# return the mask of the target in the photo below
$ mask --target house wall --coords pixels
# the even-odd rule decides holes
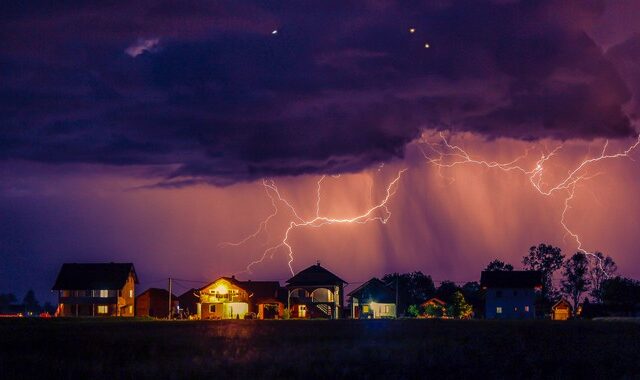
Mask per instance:
[[[133,317],[135,314],[135,280],[133,274],[134,273],[130,273],[127,281],[124,286],[120,291],[120,296],[118,300],[119,310],[119,315],[125,317]]]
[[[491,288],[486,290],[485,299],[485,317],[488,319],[535,319],[535,289],[505,288]]]
[[[228,281],[223,279],[219,279],[200,291],[200,319],[226,319],[237,318],[244,319],[245,314],[249,311],[248,294],[245,290]],[[211,305],[215,305],[213,312]]]

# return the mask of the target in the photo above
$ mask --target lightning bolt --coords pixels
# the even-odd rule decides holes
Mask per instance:
[[[593,178],[601,173],[589,175],[585,172],[587,167],[601,161],[619,158],[633,158],[629,155],[640,145],[640,134],[633,145],[632,143],[625,151],[611,154],[607,152],[609,141],[605,142],[600,155],[583,160],[565,176],[555,182],[555,184],[549,185],[542,180],[545,172],[545,164],[562,149],[564,145],[559,145],[548,153],[542,153],[532,168],[528,169],[519,164],[528,154],[531,148],[527,149],[524,154],[508,162],[503,163],[474,158],[462,148],[449,142],[444,133],[440,132],[440,142],[433,142],[423,137],[420,141],[420,148],[423,155],[430,164],[436,165],[439,169],[450,168],[460,165],[477,165],[492,169],[497,169],[506,172],[518,172],[526,176],[534,189],[543,196],[550,197],[556,193],[565,192],[564,207],[561,213],[560,223],[566,234],[572,237],[577,245],[577,250],[592,258],[596,259],[600,269],[608,276],[603,267],[600,259],[594,254],[584,249],[580,236],[569,227],[566,221],[566,214],[571,207],[570,202],[574,198],[576,187],[580,182]],[[422,147],[427,146],[428,151]]]
[[[292,265],[294,258],[294,251],[289,242],[289,236],[296,229],[305,228],[318,228],[333,224],[363,224],[376,221],[386,225],[391,215],[387,204],[395,194],[400,180],[403,174],[408,169],[400,169],[394,179],[387,184],[385,197],[362,213],[348,217],[334,218],[321,214],[322,183],[327,177],[323,175],[316,183],[316,199],[315,216],[307,219],[303,218],[293,205],[282,195],[274,180],[263,180],[262,184],[273,206],[273,212],[261,221],[256,231],[239,241],[222,243],[223,246],[239,246],[259,236],[267,227],[268,223],[278,214],[278,204],[282,205],[290,211],[291,218],[288,222],[288,226],[284,232],[280,241],[276,244],[264,250],[259,258],[249,263],[243,272],[250,273],[252,267],[262,262],[268,257],[272,258],[276,251],[282,249],[287,253],[288,259],[287,265],[292,275],[295,274]]]

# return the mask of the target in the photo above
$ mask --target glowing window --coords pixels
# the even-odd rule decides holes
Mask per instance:
[[[99,305],[98,304],[97,309],[98,314],[107,314],[108,312],[108,306],[106,305]]]
[[[129,297],[132,298],[133,298],[133,291],[131,288],[129,291]]]
[[[99,297],[104,298],[110,297],[109,296],[109,291],[107,290],[100,290],[99,293]]]
[[[369,306],[370,305],[363,305],[363,313],[368,313],[370,311]]]
[[[502,307],[496,307],[496,313],[498,314],[502,314]]]
[[[517,312],[518,311],[518,307],[514,307],[514,311]]]
[[[525,312],[529,312],[529,306],[527,306],[529,305],[525,306]]]

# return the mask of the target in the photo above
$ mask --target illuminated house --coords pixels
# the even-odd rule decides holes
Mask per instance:
[[[110,263],[86,264],[64,263],[61,268],[52,290],[58,291],[58,308],[55,316],[67,317],[104,316],[117,316],[130,317],[134,316],[135,288],[138,280],[133,263]]]
[[[536,290],[542,289],[542,274],[538,271],[483,271],[481,275],[481,287],[485,292],[485,317],[488,319],[535,319],[535,308]]]
[[[420,305],[424,312],[424,317],[429,318],[447,318],[446,311],[446,303],[438,298],[434,297],[424,302]]]
[[[156,288],[150,288],[145,291],[136,297],[135,308],[135,316],[148,316],[158,318],[168,318],[169,312],[169,293],[166,289]],[[176,310],[179,304],[178,298],[173,294],[171,295],[172,303],[172,312]]]
[[[317,264],[309,267],[299,272],[293,277],[286,281],[286,287],[288,291],[288,303],[290,310],[290,314],[292,318],[321,318],[336,319],[341,316],[340,310],[343,304],[343,289],[346,282],[321,266],[319,262]]]
[[[284,292],[278,281],[240,281],[233,277],[222,277],[207,285],[199,290],[200,298],[196,306],[198,316],[202,319],[243,319],[247,317],[255,317],[259,319],[269,319],[282,318],[284,311]]]
[[[551,317],[552,315],[552,320],[568,320],[572,315],[572,307],[568,301],[563,298],[556,303],[552,306],[551,311],[552,309]]]
[[[367,319],[390,318],[396,317],[395,290],[390,287],[380,280],[376,278],[372,278],[348,294],[352,318],[357,319]]]

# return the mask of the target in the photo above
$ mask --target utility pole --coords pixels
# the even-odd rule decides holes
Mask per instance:
[[[398,306],[399,308],[398,299],[399,298],[398,296],[399,292],[398,287],[398,274],[397,272],[395,278],[396,276],[395,293],[395,317],[397,320],[398,316]]]
[[[168,279],[169,298],[169,304],[168,311],[169,311],[168,315],[168,319],[171,320],[172,306],[172,280],[170,276]]]

